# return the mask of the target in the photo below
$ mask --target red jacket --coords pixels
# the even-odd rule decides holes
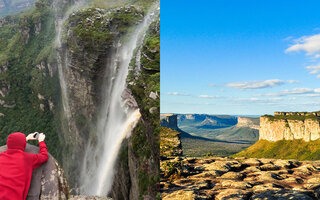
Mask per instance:
[[[48,156],[46,144],[43,142],[39,142],[39,154],[33,154],[24,152],[26,145],[26,136],[22,133],[13,133],[8,136],[7,143],[7,151],[0,154],[0,200],[25,200],[27,196],[31,180],[32,171],[48,160]]]

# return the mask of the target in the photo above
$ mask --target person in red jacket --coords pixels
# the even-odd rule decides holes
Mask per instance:
[[[31,180],[32,172],[34,169],[40,166],[48,160],[48,156],[47,149],[45,142],[44,143],[45,136],[43,133],[39,134],[39,154],[33,154],[24,152],[26,145],[27,141],[34,138],[34,134],[30,134],[26,137],[23,133],[11,133],[7,139],[7,151],[0,153],[0,200],[25,200],[27,196]]]

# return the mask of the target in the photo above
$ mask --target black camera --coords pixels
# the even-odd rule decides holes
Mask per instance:
[[[39,133],[37,132],[35,132],[33,136],[33,138],[38,139],[39,137]]]

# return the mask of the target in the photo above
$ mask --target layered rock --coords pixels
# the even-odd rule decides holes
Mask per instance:
[[[308,114],[294,115],[286,113],[276,113],[275,117],[271,116],[264,116],[260,117],[260,130],[259,135],[260,133],[259,139],[263,139],[271,141],[285,140],[302,139],[305,141],[309,141],[316,140],[320,138],[320,121],[316,114],[314,115],[310,113]]]
[[[259,130],[259,125],[254,124],[253,121],[247,118],[243,117],[239,117],[237,118],[238,122],[236,126],[239,127],[248,127],[254,129]]]
[[[137,25],[143,19],[143,12],[132,6],[108,10],[96,8],[81,9],[71,14],[66,22],[66,26],[61,39],[62,46],[58,51],[58,63],[63,69],[63,73],[65,81],[68,100],[67,98],[69,109],[67,115],[69,114],[68,122],[64,129],[65,149],[73,149],[64,156],[64,167],[68,169],[67,174],[73,186],[78,182],[76,174],[79,173],[77,166],[81,166],[83,161],[76,158],[84,154],[85,143],[89,138],[91,132],[93,138],[96,125],[94,123],[97,119],[102,100],[107,86],[101,85],[107,80],[112,80],[112,71],[114,67],[113,62],[117,62],[113,56],[116,52],[121,43],[120,39],[128,32],[130,27]],[[69,162],[71,158],[74,162]],[[125,17],[128,21],[124,22]]]
[[[49,157],[48,161],[37,168],[33,171],[32,178],[29,190],[27,197],[27,200],[52,199],[58,199],[65,200],[69,198],[69,190],[67,182],[63,170],[56,160],[49,153]],[[39,148],[28,143],[24,152],[38,154],[39,152]],[[3,145],[0,149],[0,153],[6,151],[7,147]]]
[[[319,199],[320,187],[320,162],[288,160],[243,158],[224,158],[220,157],[192,158],[177,157],[174,159],[161,161],[161,172],[162,176],[161,183],[161,198],[165,200],[168,199],[215,199],[219,200],[226,199],[233,199],[237,200],[244,199],[252,199],[256,200],[269,199],[295,199],[293,200],[307,199],[314,200]]]
[[[173,114],[162,114],[161,116],[161,120],[160,125],[163,127],[172,128],[170,129],[178,130],[177,121],[177,115]]]

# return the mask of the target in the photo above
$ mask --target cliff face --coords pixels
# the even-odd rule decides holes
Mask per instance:
[[[301,114],[293,113],[275,113],[275,116],[264,116],[260,117],[260,134],[259,139],[263,139],[271,141],[285,140],[302,139],[305,141],[309,141],[316,140],[320,138],[320,123],[319,118],[316,111],[315,114],[309,113],[310,114],[305,113]]]
[[[239,127],[248,127],[254,129],[259,130],[259,125],[253,124],[255,123],[251,120],[247,118],[243,117],[238,117],[238,122],[236,126]]]
[[[62,45],[58,52],[58,61],[63,69],[64,76],[68,99],[67,100],[69,110],[65,111],[69,118],[64,126],[64,142],[63,146],[68,153],[64,155],[64,166],[68,175],[73,183],[78,182],[76,174],[80,173],[77,166],[81,166],[83,161],[75,158],[84,154],[85,142],[89,140],[89,137],[94,138],[97,118],[106,86],[103,86],[104,79],[112,79],[103,75],[111,76],[112,67],[111,63],[116,61],[112,60],[112,56],[115,52],[118,45],[121,45],[120,40],[128,32],[129,28],[137,24],[143,17],[143,13],[134,7],[122,7],[116,9],[108,10],[97,8],[93,8],[83,9],[70,14],[63,31],[61,41]],[[71,148],[71,152],[66,150]],[[74,160],[70,163],[70,158]]]
[[[35,3],[35,8],[22,15],[10,16],[0,20],[0,116],[0,144],[5,144],[5,139],[8,133],[18,130],[27,133],[37,131],[46,133],[49,151],[56,157],[63,166],[70,184],[71,188],[75,188],[81,165],[83,152],[87,139],[95,137],[94,125],[91,121],[96,121],[103,89],[101,85],[104,74],[108,74],[108,66],[117,60],[110,60],[118,46],[127,39],[125,35],[132,30],[135,25],[140,23],[152,1],[137,1],[142,7],[128,6],[111,9],[91,8],[80,10],[70,14],[69,18],[63,25],[61,48],[56,48],[56,35],[59,30],[58,22],[64,15],[68,7],[73,4],[73,0],[41,0]],[[122,97],[141,110],[142,117],[130,138],[123,142],[117,165],[114,187],[111,194],[114,199],[137,199],[143,197],[155,198],[158,191],[156,185],[159,175],[159,139],[160,63],[160,21],[159,16],[149,29],[141,46],[135,53],[136,55],[131,64],[132,69],[128,77],[128,88]],[[70,121],[65,120],[63,110],[59,79],[59,64],[63,64],[67,88],[69,92]]]
[[[216,115],[198,114],[178,114],[178,122],[179,126],[194,124],[195,127],[198,128],[213,129],[225,127],[229,127],[237,124],[237,118],[232,116],[226,115]]]
[[[161,116],[161,120],[160,124],[163,128],[164,127],[170,128],[176,130],[178,129],[177,123],[178,125],[177,119],[177,115],[171,114],[162,114]]]

